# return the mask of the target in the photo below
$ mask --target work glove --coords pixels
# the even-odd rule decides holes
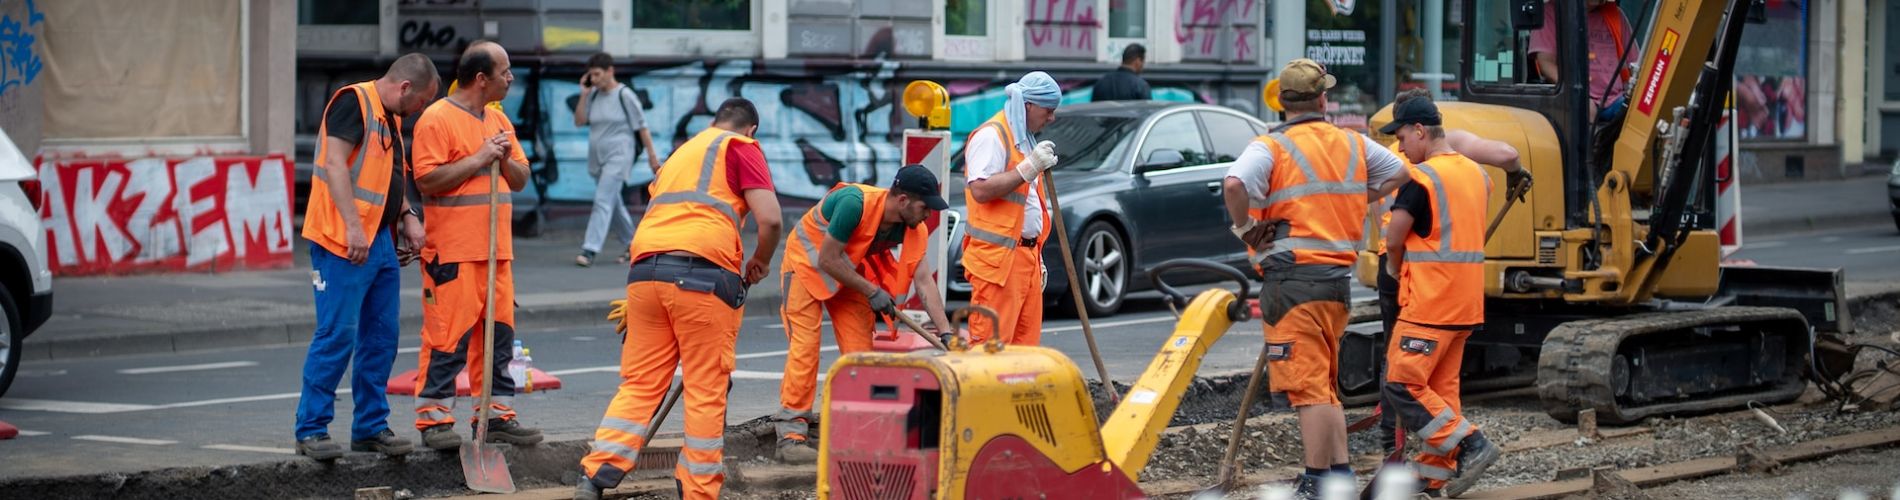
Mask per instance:
[[[884,317],[893,317],[897,315],[897,305],[894,299],[890,294],[880,288],[874,292],[868,299],[871,310]]]
[[[611,301],[612,308],[606,317],[608,321],[615,322],[617,332],[624,337],[628,333],[626,311],[627,301],[623,299]]]
[[[1533,180],[1531,175],[1526,169],[1521,169],[1513,172],[1507,173],[1507,188],[1522,185],[1527,188],[1532,185]]]
[[[1025,183],[1032,183],[1042,172],[1055,167],[1058,161],[1053,142],[1049,141],[1041,141],[1016,167],[1016,172],[1024,179]]]

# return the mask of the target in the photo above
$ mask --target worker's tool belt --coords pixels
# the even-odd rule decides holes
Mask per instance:
[[[632,265],[628,277],[628,284],[644,282],[661,282],[672,283],[682,290],[712,294],[736,310],[744,304],[746,286],[741,276],[702,258],[667,255],[662,254],[641,259]]]
[[[1035,238],[1020,238],[1019,243],[1019,248],[1033,248],[1037,246],[1038,240]]]

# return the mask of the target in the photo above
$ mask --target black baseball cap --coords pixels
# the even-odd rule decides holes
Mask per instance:
[[[1413,124],[1420,124],[1430,126],[1437,126],[1442,125],[1442,117],[1433,101],[1427,98],[1412,98],[1399,104],[1394,111],[1394,117],[1392,121],[1380,129],[1379,132],[1386,135],[1393,135],[1403,126]]]
[[[941,185],[938,178],[928,168],[918,164],[912,164],[901,167],[891,185],[891,189],[898,190],[917,197],[923,200],[928,208],[935,210],[944,210],[949,208],[947,202],[941,195]]]

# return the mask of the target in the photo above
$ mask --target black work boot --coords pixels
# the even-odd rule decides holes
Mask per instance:
[[[393,431],[385,429],[370,439],[352,441],[351,450],[358,452],[378,452],[390,457],[394,457],[406,455],[412,452],[414,448],[413,443],[406,439],[398,437]]]
[[[296,447],[297,454],[305,456],[321,461],[328,461],[340,458],[343,454],[343,449],[326,434],[318,434],[298,440]]]
[[[540,430],[527,427],[512,419],[491,418],[488,422],[488,430],[487,443],[503,443],[520,446],[533,445],[542,441],[544,437]]]
[[[431,449],[439,451],[450,451],[459,449],[462,444],[462,439],[452,431],[453,423],[444,423],[431,426],[424,429],[421,433],[424,445]]]
[[[1317,500],[1322,498],[1320,488],[1323,477],[1302,473],[1297,478],[1295,487],[1294,498],[1302,500]]]
[[[1500,457],[1501,451],[1486,439],[1481,431],[1475,431],[1459,443],[1460,452],[1457,458],[1457,468],[1452,479],[1447,482],[1443,492],[1448,497],[1459,497],[1476,485],[1484,472]]]
[[[592,480],[583,472],[576,486],[573,496],[573,500],[599,500],[602,498],[603,490],[592,482]]]

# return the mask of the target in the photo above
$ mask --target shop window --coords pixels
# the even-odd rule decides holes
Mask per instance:
[[[953,36],[987,36],[987,0],[946,0],[946,34]]]
[[[1481,85],[1493,84],[1506,85],[1532,82],[1535,75],[1527,52],[1530,32],[1516,30],[1512,25],[1513,2],[1476,2],[1474,15],[1475,21],[1470,33],[1473,38],[1473,52],[1469,67],[1471,82]]]
[[[633,0],[632,20],[636,29],[736,30],[742,31],[751,29],[752,0]]]
[[[1146,0],[1109,0],[1109,37],[1114,38],[1146,38],[1147,11]]]
[[[379,25],[380,0],[298,0],[298,25]]]

